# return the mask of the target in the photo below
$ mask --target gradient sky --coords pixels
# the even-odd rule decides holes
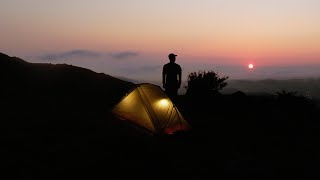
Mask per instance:
[[[1,0],[0,5],[0,51],[9,55],[23,57],[32,62],[43,62],[68,63],[90,68],[97,71],[123,76],[143,77],[147,75],[139,71],[151,72],[160,71],[162,65],[168,61],[167,56],[171,51],[179,55],[176,61],[191,71],[204,67],[231,66],[239,66],[246,67],[248,63],[253,63],[258,68],[274,66],[282,66],[320,65],[320,0],[161,0],[33,0]],[[234,73],[233,69],[230,73]]]

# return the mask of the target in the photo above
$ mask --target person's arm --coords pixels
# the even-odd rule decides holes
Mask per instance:
[[[162,82],[164,89],[165,87],[165,75],[166,77],[165,67],[163,67],[162,76]]]
[[[179,89],[181,87],[181,83],[182,71],[180,67],[180,71],[178,75]]]

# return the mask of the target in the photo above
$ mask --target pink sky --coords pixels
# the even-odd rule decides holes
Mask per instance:
[[[132,58],[133,65],[158,65],[166,62],[168,53],[173,52],[179,55],[178,59],[181,63],[192,64],[232,65],[245,66],[249,63],[253,63],[257,66],[277,66],[315,64],[320,64],[320,1],[316,0],[226,0],[165,0],[161,1],[139,0],[112,0],[108,1],[100,0],[93,1],[85,0],[52,1],[34,0],[23,1],[17,0],[5,0],[0,3],[0,25],[1,29],[0,38],[0,51],[13,56],[27,57],[31,61],[36,62],[41,61],[37,57],[55,53],[59,54],[70,51],[79,50],[98,52],[104,54],[112,54],[124,52],[135,52],[137,56]],[[102,64],[111,65],[115,62],[106,58],[91,59],[88,63],[83,56],[82,60],[71,60],[67,62],[108,73],[107,67],[104,71]],[[132,63],[123,63],[122,66],[128,66]],[[117,62],[115,67],[121,67]]]

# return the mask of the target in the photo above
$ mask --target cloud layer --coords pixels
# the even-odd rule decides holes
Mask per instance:
[[[115,59],[125,59],[135,57],[139,55],[137,52],[129,51],[122,51],[124,52],[111,53],[111,57]]]
[[[96,58],[101,56],[102,54],[98,52],[87,50],[70,50],[72,51],[68,51],[60,53],[53,53],[45,54],[40,56],[40,59],[46,61],[50,61],[65,60],[75,58]]]
[[[76,58],[80,59],[81,57],[82,59],[89,58],[98,58],[103,57],[107,58],[120,60],[125,59],[134,58],[132,57],[136,57],[140,54],[137,52],[132,51],[112,52],[100,52],[82,49],[74,49],[76,50],[64,51],[66,52],[50,53],[44,54],[39,56],[39,59],[45,61],[57,61],[68,60]]]

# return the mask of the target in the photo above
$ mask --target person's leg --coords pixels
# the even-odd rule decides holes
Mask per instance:
[[[177,95],[177,93],[178,89],[174,88],[167,88],[166,91],[165,91],[169,98],[173,101],[176,99]]]

